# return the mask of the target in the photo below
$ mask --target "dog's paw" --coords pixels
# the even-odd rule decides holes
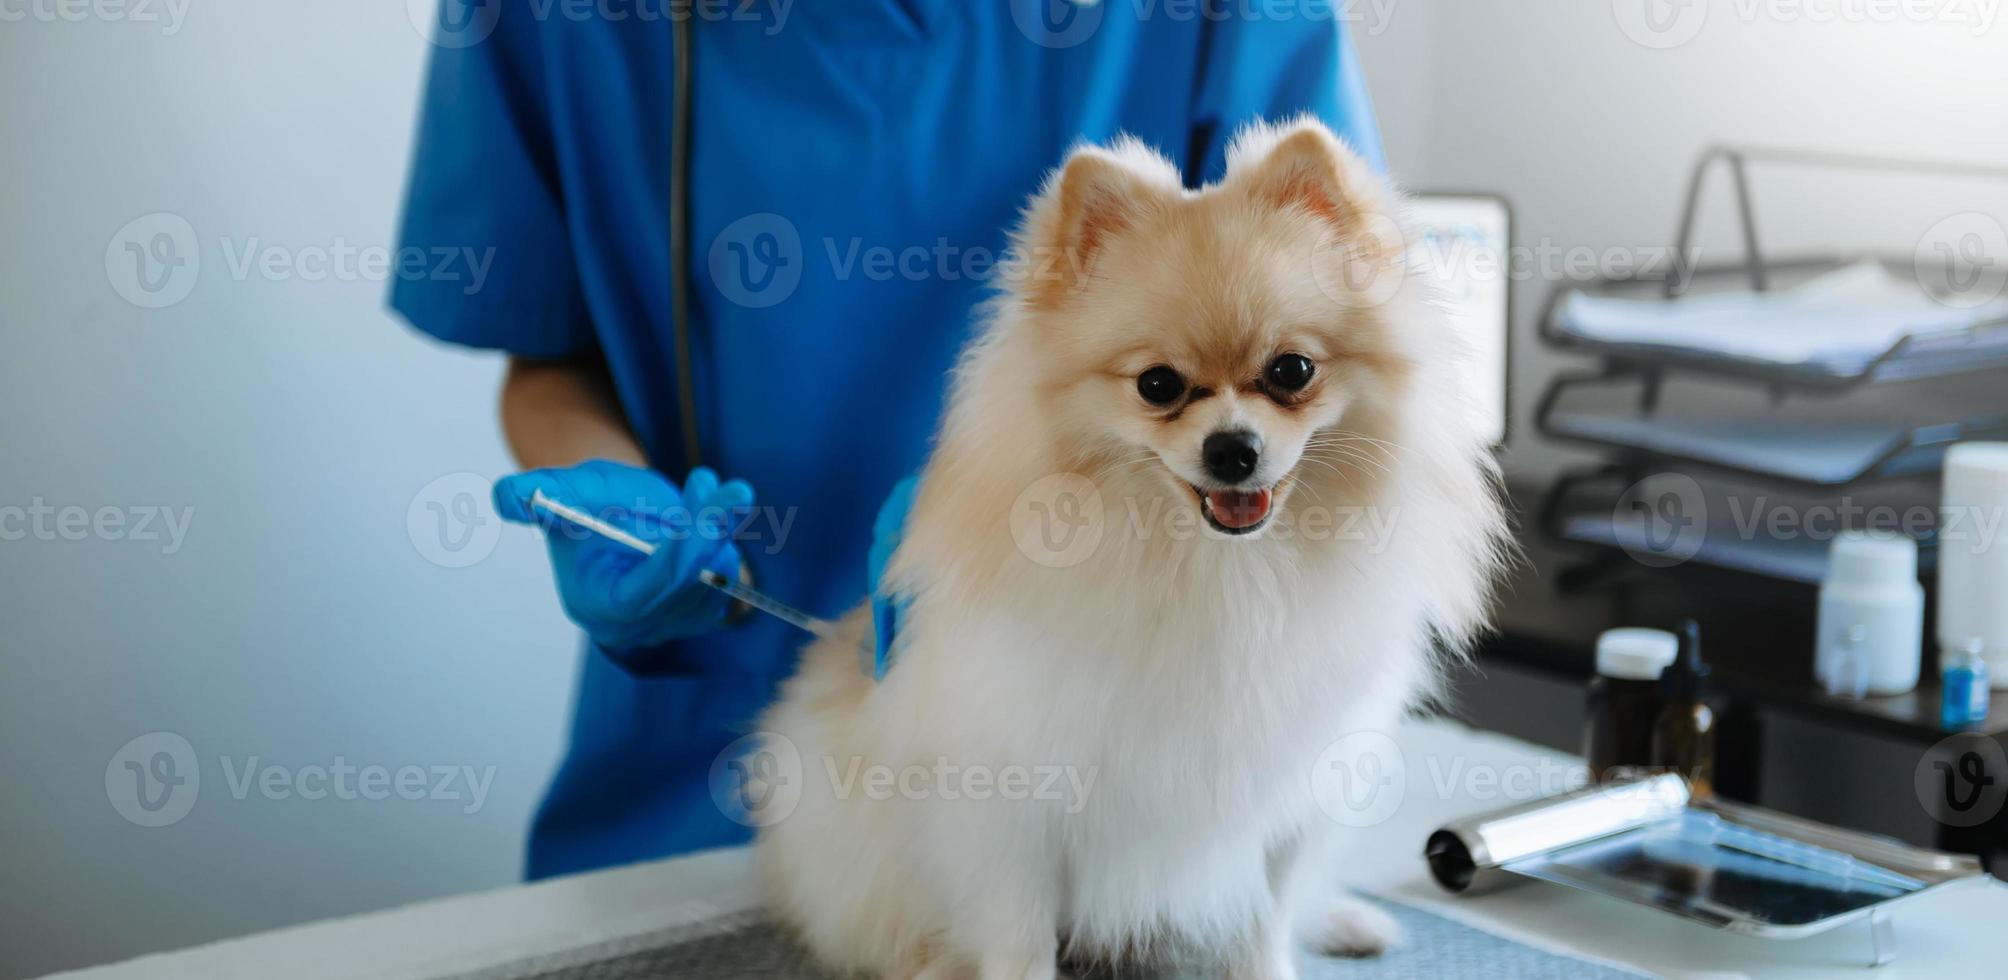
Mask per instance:
[[[1323,955],[1341,957],[1361,957],[1377,955],[1401,943],[1402,930],[1395,918],[1382,908],[1352,896],[1341,896],[1317,911],[1307,913],[1301,925],[1300,934],[1307,947]]]

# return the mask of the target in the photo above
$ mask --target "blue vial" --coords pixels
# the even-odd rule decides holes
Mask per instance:
[[[1975,637],[1964,650],[1949,654],[1942,664],[1942,728],[1961,729],[1983,722],[1988,714],[1991,691],[1989,672],[1983,653],[1983,641]]]

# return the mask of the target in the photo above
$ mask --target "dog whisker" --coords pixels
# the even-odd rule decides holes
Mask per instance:
[[[1390,469],[1383,463],[1348,447],[1330,446],[1321,448],[1314,453],[1307,451],[1306,457],[1328,454],[1334,459],[1366,468],[1371,468],[1384,476],[1392,475]]]

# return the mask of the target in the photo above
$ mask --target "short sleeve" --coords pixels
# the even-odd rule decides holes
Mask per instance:
[[[1195,167],[1201,180],[1216,180],[1224,173],[1226,149],[1238,127],[1258,119],[1278,121],[1308,112],[1322,120],[1377,169],[1386,170],[1381,140],[1361,69],[1343,19],[1230,17],[1207,22],[1193,107]]]
[[[589,349],[592,340],[573,252],[566,228],[547,110],[538,27],[534,18],[502,16],[489,36],[463,47],[435,47],[423,94],[388,304],[419,330],[448,342],[536,357],[562,357]]]

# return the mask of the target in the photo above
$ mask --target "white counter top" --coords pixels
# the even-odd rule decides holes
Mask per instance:
[[[1723,933],[1655,912],[1536,882],[1481,897],[1447,896],[1430,881],[1420,855],[1427,835],[1446,821],[1559,790],[1578,759],[1445,722],[1418,722],[1398,737],[1406,770],[1405,794],[1392,818],[1361,833],[1346,873],[1360,888],[1534,945],[1675,977],[1825,978],[1866,967],[1871,949],[1867,926],[1847,926],[1804,940],[1776,941]],[[366,978],[418,980],[645,933],[753,904],[746,851],[731,849],[464,896],[282,930],[57,976],[74,980],[347,980]],[[1879,980],[1997,975],[2008,952],[2008,886],[1988,879],[1921,896],[1895,909],[1898,960],[1873,972]]]

